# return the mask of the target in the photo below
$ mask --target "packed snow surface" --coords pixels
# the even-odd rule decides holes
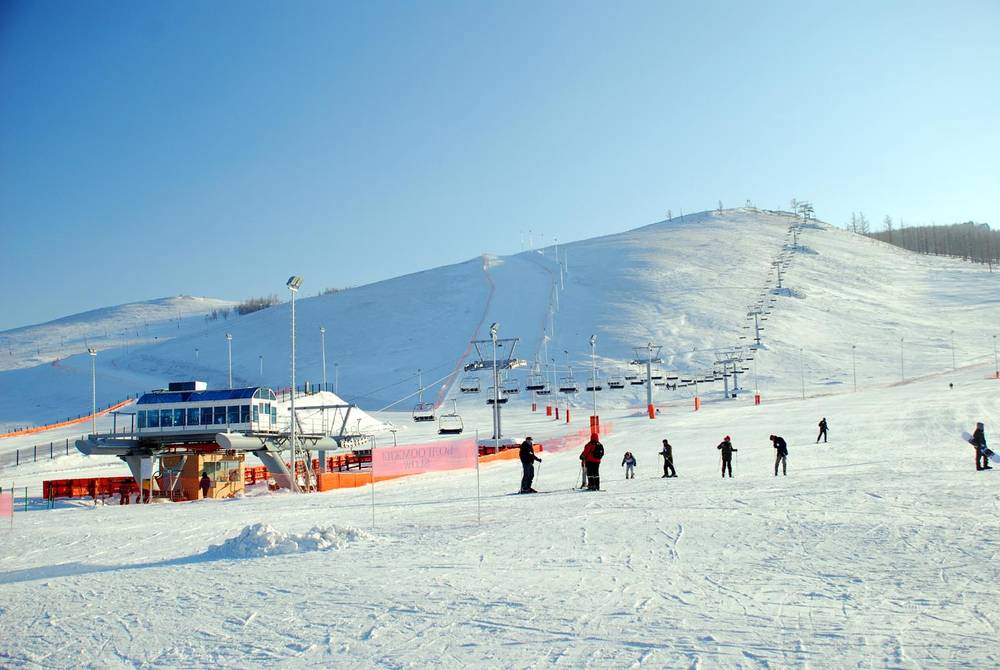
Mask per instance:
[[[374,522],[371,487],[302,496],[264,493],[235,500],[137,506],[66,504],[17,513],[13,531],[3,531],[0,555],[0,666],[7,668],[240,668],[267,664],[282,667],[446,668],[489,667],[660,668],[997,667],[1000,588],[1000,470],[975,472],[972,449],[958,435],[982,419],[992,444],[1000,418],[998,383],[980,365],[896,384],[816,397],[706,402],[697,413],[688,401],[665,404],[655,421],[628,410],[602,410],[602,424],[609,424],[600,493],[574,492],[580,473],[576,449],[542,454],[534,488],[550,493],[515,496],[521,474],[517,461],[484,464],[480,470],[481,510],[477,510],[475,471],[429,474],[376,484]],[[532,434],[538,442],[586,427],[583,415],[566,424],[516,406],[504,414],[511,435]],[[720,479],[717,443],[728,433],[737,448],[733,479]],[[772,432],[789,440],[788,477],[773,475]],[[663,436],[672,441],[678,478],[662,480],[658,452]],[[625,481],[620,463],[626,449],[638,458],[637,479]],[[486,404],[465,416],[470,430],[489,428]],[[830,442],[815,444],[817,421],[825,415],[830,423]]]

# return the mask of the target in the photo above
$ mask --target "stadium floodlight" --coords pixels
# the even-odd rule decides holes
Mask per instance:
[[[297,292],[301,285],[303,281],[301,277],[297,276],[290,276],[285,285],[293,292]]]

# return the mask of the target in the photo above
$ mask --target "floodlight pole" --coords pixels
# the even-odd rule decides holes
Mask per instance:
[[[326,330],[324,326],[320,326],[321,342],[322,372],[323,391],[327,391],[327,371],[326,360],[325,337]]]
[[[589,340],[592,353],[592,387],[593,409],[593,416],[591,420],[593,426],[597,426],[599,421],[598,417],[597,394],[596,352],[596,334],[592,334]]]
[[[232,374],[232,334],[227,332],[226,335],[228,355],[228,388],[231,389],[233,388]]]
[[[259,355],[259,377],[262,382],[263,374],[263,355]]]
[[[88,354],[90,355],[92,362],[92,432],[95,437],[97,433],[96,426],[96,356],[97,352],[95,348],[88,348]]]
[[[554,370],[552,373],[552,386],[549,387],[549,392],[546,398],[546,414],[551,416],[551,403],[552,405],[551,397],[552,393],[555,388]],[[547,334],[543,336],[544,360],[549,361],[547,346],[550,338]],[[551,371],[554,366],[550,366],[550,371]]]
[[[490,334],[492,345],[493,388],[494,392],[493,412],[494,446],[499,451],[499,441],[501,433],[501,421],[499,407],[499,401],[500,391],[498,370],[497,363],[497,347],[498,325],[495,321],[490,327]]]
[[[559,268],[560,290],[564,290],[564,285],[563,268],[561,259],[559,253],[558,238],[554,238],[555,244],[555,253],[557,264]]]
[[[290,405],[290,438],[292,457],[292,476],[293,486],[298,492],[302,492],[298,485],[296,473],[296,461],[298,453],[296,437],[296,426],[297,422],[295,413],[296,373],[296,359],[295,346],[296,342],[295,315],[295,296],[302,282],[301,277],[291,276],[286,283],[291,295],[291,386]],[[307,484],[309,479],[308,464],[303,463]]]

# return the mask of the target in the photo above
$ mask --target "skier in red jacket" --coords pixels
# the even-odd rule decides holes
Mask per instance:
[[[590,440],[584,447],[583,451],[580,456],[586,470],[587,480],[587,490],[596,491],[600,490],[600,478],[599,473],[600,463],[604,453],[604,446],[600,443],[598,434],[592,432]]]

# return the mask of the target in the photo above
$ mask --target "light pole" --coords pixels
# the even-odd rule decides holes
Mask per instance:
[[[335,389],[335,393],[339,394],[339,363],[334,363],[335,381],[334,385]]]
[[[199,362],[200,358],[199,353],[199,348],[196,347],[194,350],[195,351],[196,363]]]
[[[495,321],[490,327],[490,335],[492,343],[493,355],[492,361],[493,373],[493,382],[494,396],[493,400],[494,436],[495,446],[498,450],[500,431],[500,422],[499,399],[500,392],[497,362],[497,347],[498,325]]]
[[[327,391],[327,374],[326,361],[325,338],[325,334],[326,330],[324,326],[320,326],[321,342],[322,372],[323,391]]]
[[[90,355],[92,362],[92,433],[96,436],[97,433],[96,428],[96,356],[97,352],[95,348],[88,348],[88,354]]]
[[[854,391],[857,392],[857,384],[856,361],[856,345],[852,345],[852,361],[853,377],[853,381]]]
[[[263,355],[259,355],[259,376],[261,381],[262,381],[263,375]]]
[[[295,345],[295,296],[302,283],[302,278],[298,276],[292,276],[285,282],[291,293],[291,380],[290,409],[290,443],[292,455],[292,479],[297,490],[298,488],[296,473],[296,461],[297,455],[295,401],[296,386],[295,377],[296,368]],[[308,467],[305,467],[306,476],[308,479]]]
[[[227,341],[228,357],[228,385],[229,389],[233,389],[232,374],[232,334],[227,332],[225,336]]]
[[[597,432],[593,430],[598,424],[597,389],[596,358],[596,334],[592,334],[589,340],[592,352],[592,387],[593,409],[593,417],[591,418],[592,432]]]

